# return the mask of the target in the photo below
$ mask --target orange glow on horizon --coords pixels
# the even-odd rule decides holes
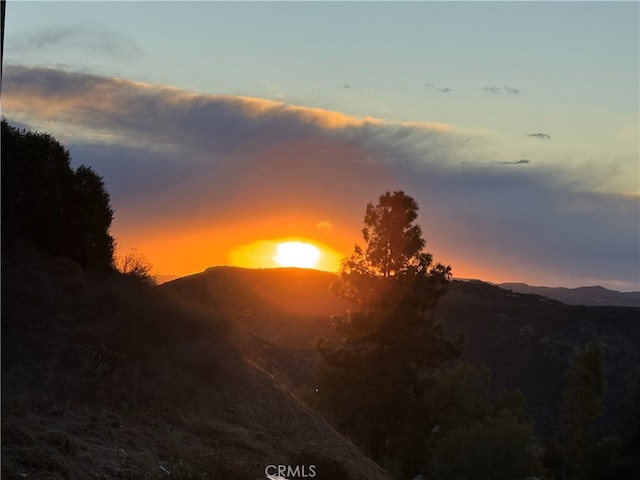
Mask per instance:
[[[286,266],[276,261],[279,245],[289,242],[298,242],[311,245],[319,250],[318,264],[310,268],[333,273],[339,272],[341,260],[353,250],[352,239],[357,238],[357,232],[346,231],[326,221],[316,221],[278,218],[235,225],[221,229],[198,228],[182,230],[176,227],[169,236],[162,231],[147,230],[143,235],[129,235],[124,242],[125,235],[119,232],[119,250],[126,251],[134,248],[151,263],[153,275],[165,275],[181,277],[202,272],[211,267],[228,265],[242,268],[263,269],[282,268]],[[496,283],[512,281],[520,281],[524,278],[526,283],[542,285],[545,280],[528,278],[515,268],[506,266],[499,268],[494,264],[480,262],[445,245],[429,251],[438,252],[434,261],[452,265],[454,279],[477,279]],[[280,236],[283,230],[299,230],[303,235]]]
[[[170,229],[162,221],[142,227],[138,224],[118,223],[113,233],[118,240],[119,249],[125,251],[135,248],[151,263],[154,275],[180,277],[200,273],[211,267],[220,266],[234,266],[244,268],[283,268],[274,259],[277,255],[278,245],[284,242],[300,242],[309,244],[318,249],[320,253],[317,264],[312,268],[333,273],[339,271],[341,258],[352,249],[352,238],[358,233],[344,228],[344,223],[339,217],[278,215],[256,215],[250,219],[241,218],[236,211],[226,209],[224,217],[182,218],[172,222]]]

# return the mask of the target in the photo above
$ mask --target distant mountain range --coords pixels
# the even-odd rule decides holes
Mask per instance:
[[[589,286],[574,288],[533,286],[523,283],[503,283],[496,285],[501,288],[519,293],[540,295],[550,299],[558,300],[568,305],[609,306],[621,306],[640,307],[640,292],[621,292],[604,288],[600,286]]]

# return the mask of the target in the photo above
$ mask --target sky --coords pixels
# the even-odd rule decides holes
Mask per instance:
[[[455,277],[554,286],[600,285],[619,290],[640,290],[640,2],[41,2],[7,1],[2,88],[2,115],[13,125],[51,133],[70,150],[73,166],[88,165],[103,177],[116,215],[111,230],[121,253],[134,248],[148,259],[157,275],[188,275],[218,264],[273,268],[277,245],[285,240],[311,242],[322,251],[319,269],[333,270],[361,239],[365,206],[387,191],[401,190],[415,198],[426,247],[438,262],[451,265]]]

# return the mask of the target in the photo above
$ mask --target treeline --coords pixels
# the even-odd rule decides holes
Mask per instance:
[[[109,234],[113,216],[109,195],[101,177],[90,168],[83,165],[74,170],[71,166],[69,153],[52,135],[17,129],[2,118],[2,173],[1,177],[2,195],[2,242],[3,256],[20,248],[30,248],[41,254],[75,261],[86,270],[101,271],[114,270],[114,238]]]

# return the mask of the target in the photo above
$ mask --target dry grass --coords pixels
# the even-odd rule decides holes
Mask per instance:
[[[264,479],[264,469],[268,464],[316,465],[316,479],[382,479],[388,476],[341,437],[267,373],[242,357],[236,345],[237,332],[216,306],[197,312],[168,298],[159,288],[119,275],[89,275],[67,262],[47,261],[32,257],[4,263],[2,275],[2,478],[67,479]]]

